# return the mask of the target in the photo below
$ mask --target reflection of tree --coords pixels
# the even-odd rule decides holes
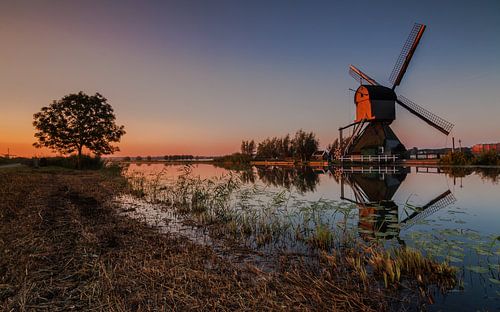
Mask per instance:
[[[477,168],[476,171],[480,177],[484,180],[490,180],[493,184],[498,184],[500,180],[500,168],[496,167],[497,168]]]
[[[441,170],[451,177],[455,177],[456,178],[460,177],[464,177],[473,173],[474,172],[474,168],[470,167],[445,167],[441,168]]]
[[[231,171],[238,173],[240,178],[243,183],[255,183],[256,178],[254,170],[252,166],[248,164],[242,163],[237,163],[219,162],[215,162],[212,166],[222,168],[226,170]]]
[[[457,178],[460,177],[465,177],[474,173],[478,174],[483,180],[489,180],[493,183],[497,184],[500,180],[500,168],[498,167],[483,168],[479,167],[445,167],[441,169],[441,170],[451,177]]]
[[[232,171],[238,171],[236,172],[242,171],[249,170],[253,167],[249,164],[247,163],[243,163],[223,162],[214,162],[211,164],[215,167],[221,168]]]
[[[297,190],[298,192],[302,193],[315,191],[316,186],[319,182],[319,177],[313,170],[311,167],[274,167],[257,167],[257,174],[262,182],[268,185],[283,187],[290,189],[293,185]]]
[[[239,172],[241,181],[245,183],[255,183],[256,176],[252,167],[251,167],[244,170],[240,170]]]

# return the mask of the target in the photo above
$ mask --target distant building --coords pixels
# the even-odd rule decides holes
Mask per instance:
[[[472,152],[475,154],[480,154],[484,152],[495,151],[498,153],[500,153],[500,143],[493,143],[489,144],[477,144],[473,146],[472,147]]]
[[[311,160],[316,161],[328,161],[330,157],[330,154],[328,150],[320,150],[322,151],[317,151],[312,154]]]

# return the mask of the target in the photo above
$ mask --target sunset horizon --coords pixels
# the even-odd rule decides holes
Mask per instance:
[[[125,126],[127,133],[122,139],[116,156],[136,156],[186,154],[213,156],[236,153],[242,140],[263,140],[268,137],[281,136],[302,129],[316,133],[322,149],[339,137],[337,129],[354,121],[353,89],[358,85],[348,75],[348,64],[354,64],[383,83],[387,80],[411,25],[415,22],[425,23],[428,29],[401,85],[401,92],[425,108],[455,124],[453,132],[446,137],[398,107],[393,127],[406,147],[431,148],[451,147],[451,137],[464,146],[498,141],[500,130],[496,117],[500,112],[495,90],[500,85],[499,42],[493,39],[499,27],[498,6],[494,1],[480,6],[465,3],[461,6],[430,2],[410,4],[364,4],[370,9],[356,13],[363,23],[356,27],[343,12],[355,10],[353,4],[319,4],[313,6],[277,1],[272,3],[257,2],[250,4],[222,2],[223,11],[212,5],[176,2],[144,4],[131,2],[117,9],[110,5],[91,1],[77,4],[62,2],[52,6],[22,2],[0,4],[1,29],[4,49],[0,50],[0,63],[4,70],[0,76],[0,155],[9,153],[25,157],[54,155],[49,149],[34,149],[33,113],[68,94],[83,91],[89,94],[102,93],[115,109],[117,121]],[[383,20],[387,13],[392,16],[391,21]]]
[[[0,1],[0,301],[0,311],[451,311],[496,311],[500,306],[500,103],[500,1],[426,0],[419,1],[169,0],[31,0]]]

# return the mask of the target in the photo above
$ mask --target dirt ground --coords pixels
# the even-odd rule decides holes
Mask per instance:
[[[218,256],[208,247],[199,246],[179,236],[158,233],[142,224],[118,215],[109,199],[126,189],[126,184],[121,177],[101,171],[78,172],[74,171],[21,169],[0,170],[0,310],[51,310],[108,310],[119,311],[142,310],[164,311],[177,310],[319,310],[387,310],[390,299],[377,289],[358,285],[354,282],[332,277],[328,272],[319,276],[289,267],[279,272],[265,273],[252,266],[238,266]]]

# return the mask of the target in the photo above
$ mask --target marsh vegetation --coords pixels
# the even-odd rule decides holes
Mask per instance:
[[[208,234],[213,240],[239,250],[244,247],[248,252],[248,258],[253,259],[253,255],[257,252],[260,259],[255,264],[258,268],[260,260],[265,259],[265,268],[269,269],[269,262],[274,263],[274,267],[278,268],[283,258],[294,263],[305,263],[311,272],[325,272],[335,267],[337,276],[341,270],[343,278],[355,280],[365,287],[369,284],[385,289],[397,290],[412,289],[416,295],[413,300],[423,302],[432,301],[432,290],[445,291],[454,288],[458,281],[455,268],[449,266],[447,261],[439,262],[437,258],[424,256],[419,250],[400,246],[387,248],[382,240],[363,241],[357,232],[357,223],[353,222],[354,216],[357,212],[357,206],[351,203],[325,199],[320,199],[315,201],[305,200],[289,188],[273,189],[255,183],[247,184],[241,180],[241,175],[230,173],[221,177],[203,178],[193,175],[191,167],[182,167],[174,177],[165,173],[167,169],[157,172],[149,177],[140,172],[131,172],[128,177],[133,191],[139,200],[158,205],[162,211],[169,211],[182,220],[185,225]],[[284,182],[289,187],[295,184]]]
[[[424,211],[423,206],[412,196],[403,195],[399,211],[388,213],[388,201],[363,211],[359,205],[338,198],[333,187],[342,181],[337,171],[310,172],[305,168],[244,168],[229,170],[208,165],[180,166],[157,164],[127,164],[120,168],[116,166],[94,171],[61,170],[54,167],[36,169],[16,168],[1,170],[0,191],[1,253],[0,306],[5,309],[70,309],[141,310],[149,309],[286,310],[398,310],[417,303],[422,308],[434,304],[437,308],[446,296],[448,306],[461,301],[456,299],[488,294],[482,302],[485,306],[494,307],[499,285],[500,242],[497,236],[476,230],[466,209],[453,205],[444,214],[420,219],[409,232],[401,222],[402,217]],[[490,179],[474,174],[481,181],[492,183]]]

